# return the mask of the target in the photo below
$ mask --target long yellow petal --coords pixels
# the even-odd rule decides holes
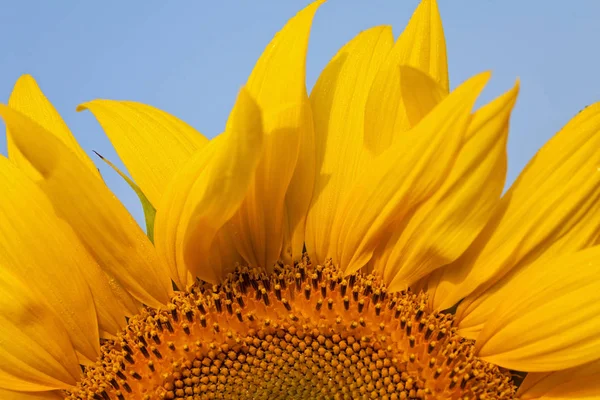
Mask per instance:
[[[33,287],[26,285],[22,279],[18,279],[10,270],[2,266],[0,276],[0,327],[0,379],[0,387],[12,390],[42,390],[67,389],[75,383],[80,373],[79,363],[68,334],[63,325],[60,317],[45,300],[49,293],[39,292]],[[64,313],[69,310],[60,310]]]
[[[111,141],[121,159],[136,183],[154,206],[156,207],[168,183],[175,173],[192,154],[206,145],[209,141],[202,134],[184,122],[169,114],[152,106],[130,101],[104,100],[100,99],[81,104],[77,111],[88,110],[92,112]]]
[[[81,252],[76,247],[78,243],[69,239],[63,229],[68,227],[54,216],[51,203],[31,180],[5,157],[0,157],[0,221],[0,263],[5,271],[16,275],[47,296],[47,300],[67,328],[71,340],[76,349],[86,357],[94,359],[99,352],[97,319],[92,295],[84,278],[78,269],[79,262],[85,263],[85,259],[80,258]]]
[[[456,263],[444,268],[444,274],[437,289],[446,292],[445,296],[436,296],[439,302],[435,308],[443,309],[453,305],[466,296],[459,309],[462,330],[482,324],[488,314],[480,306],[477,317],[473,316],[469,322],[465,321],[470,311],[469,304],[511,270],[525,266],[536,260],[576,251],[596,243],[600,234],[597,221],[600,216],[600,154],[597,150],[600,146],[600,103],[596,103],[582,111],[574,118],[538,152],[502,199],[497,210],[486,227],[470,248]]]
[[[448,72],[445,39],[436,0],[423,0],[417,8],[403,33],[399,37],[392,50],[374,80],[365,110],[365,143],[367,147],[375,156],[380,154],[399,138],[403,132],[412,127],[405,110],[407,103],[402,99],[401,88],[401,78],[397,69],[402,65],[407,65],[418,69],[433,77],[440,86],[446,95],[449,91]]]
[[[455,260],[462,254],[484,227],[499,201],[504,185],[507,164],[506,155],[506,146],[509,119],[518,94],[518,84],[513,89],[476,112],[466,133],[466,141],[460,150],[450,173],[436,193],[419,207],[403,230],[397,229],[398,234],[387,262],[384,274],[384,280],[390,283],[390,290],[403,290],[434,270]]]
[[[597,360],[577,367],[549,373],[528,373],[526,377],[520,386],[517,394],[521,400],[531,400],[535,399],[546,400],[569,400],[574,399],[585,400],[600,399],[600,360]]]
[[[64,396],[60,390],[53,391],[33,392],[10,391],[0,388],[0,398],[4,400],[60,400],[64,399]]]
[[[243,203],[231,222],[237,249],[247,262],[254,266],[271,267],[280,256],[282,252],[286,221],[292,230],[303,229],[300,225],[309,194],[304,192],[295,207],[290,196],[297,195],[300,190],[311,190],[312,182],[305,182],[306,186],[296,180],[293,187],[289,186],[294,175],[312,180],[313,173],[295,172],[302,168],[307,168],[307,172],[311,172],[314,166],[298,164],[305,158],[299,156],[302,143],[306,142],[309,147],[313,127],[310,106],[305,86],[305,63],[312,18],[322,1],[317,1],[308,6],[289,21],[286,25],[273,39],[261,56],[248,80],[247,89],[262,111],[265,136],[265,150],[256,171],[256,175]]]
[[[290,259],[299,260],[303,253],[305,237],[306,218],[312,197],[312,194],[315,182],[315,173],[316,169],[315,158],[315,140],[313,127],[312,116],[307,117],[307,126],[300,138],[298,157],[292,177],[285,196],[285,206],[284,223],[286,227],[284,231],[282,254],[282,258],[287,254]]]
[[[209,262],[214,271],[219,271],[219,276],[223,277],[237,265],[241,265],[244,264],[244,259],[235,249],[235,245],[231,230],[226,225],[223,228],[219,230],[210,249]]]
[[[394,221],[402,220],[406,216],[419,204],[432,195],[436,191],[448,174],[455,160],[470,120],[470,111],[489,77],[489,73],[483,73],[465,82],[433,110],[412,130],[404,135],[399,142],[378,157],[357,180],[333,226],[332,240],[338,240],[338,258],[346,273],[351,273],[366,265],[387,230]]]
[[[181,223],[188,223],[181,219],[183,209],[186,204],[188,196],[193,186],[214,157],[216,151],[220,150],[223,134],[209,141],[209,144],[194,154],[190,160],[175,174],[162,197],[155,217],[154,238],[154,243],[159,256],[168,268],[171,279],[178,288],[184,288],[195,279],[185,265],[178,264],[177,256],[178,231]]]
[[[225,273],[218,266],[210,263],[210,251],[218,232],[237,210],[247,192],[255,173],[258,162],[262,154],[263,134],[260,110],[246,90],[242,89],[228,121],[225,133],[215,139],[203,150],[198,153],[177,175],[167,191],[156,215],[155,238],[157,249],[171,270],[172,278],[180,289],[192,283],[197,276],[215,284]]]
[[[10,107],[20,112],[34,121],[56,136],[64,145],[68,147],[89,170],[94,175],[99,176],[99,172],[91,160],[79,145],[60,115],[42,92],[34,78],[29,75],[23,75],[17,81],[10,96],[8,104]],[[7,128],[7,146],[9,158],[32,178],[39,178],[39,173],[23,155],[15,144],[9,128]]]
[[[539,260],[522,269],[516,276],[501,289],[506,293],[502,301],[490,316],[477,339],[476,350],[482,359],[509,369],[536,372],[553,371],[578,366],[597,359],[600,349],[600,282],[597,275],[600,270],[600,245],[574,253],[565,254],[552,260]]]
[[[154,248],[144,233],[128,212],[98,177],[92,175],[76,156],[56,137],[22,114],[8,107],[0,105],[0,113],[11,130],[15,144],[43,178],[36,182],[50,199],[58,215],[69,223],[83,244],[109,276],[113,277],[139,301],[154,307],[159,307],[168,301],[172,288],[167,272],[158,261]]]
[[[318,262],[323,262],[326,258],[336,255],[336,243],[330,240],[331,227],[340,203],[365,165],[364,132],[364,106],[374,76],[393,43],[392,33],[390,27],[375,27],[361,33],[342,48],[323,71],[312,91],[310,98],[315,122],[317,171],[313,199],[307,219],[306,230],[306,247],[309,254]]]
[[[413,67],[403,65],[398,68],[400,76],[400,87],[403,100],[403,110],[411,127],[416,125],[425,116],[438,104],[442,101],[446,94],[439,84],[431,77],[425,73]],[[404,218],[404,224],[397,224],[390,230],[389,234],[382,238],[367,268],[370,271],[377,270],[381,275],[386,268],[390,256],[409,218]],[[387,278],[390,278],[388,271]]]
[[[34,79],[27,74],[18,79],[9,100],[9,107],[22,113],[54,135],[77,156],[81,163],[87,166],[92,175],[99,176],[98,170],[90,159],[81,148],[61,117],[40,89]],[[99,269],[97,264],[89,258],[88,254],[80,254],[78,264],[84,266],[81,271],[87,282],[95,282],[90,286],[98,314],[100,330],[114,334],[125,326],[125,316],[137,312],[138,306],[125,291],[112,279],[108,279]],[[23,155],[14,142],[10,133],[8,139],[9,158],[21,169],[34,179],[41,178],[40,174]],[[70,237],[70,243],[79,242],[76,238]],[[77,246],[77,250],[85,251]]]
[[[446,93],[434,79],[422,71],[412,67],[402,65],[398,69],[401,76],[400,87],[403,100],[403,110],[411,127],[415,126],[425,116],[438,104],[446,97]],[[373,257],[367,266],[367,271],[376,271],[382,275],[390,263],[388,261],[396,243],[402,234],[405,227],[410,218],[404,218],[404,222],[401,221],[392,228],[388,234],[382,237],[373,255]],[[389,268],[385,278],[389,284]]]
[[[405,29],[398,39],[392,57],[397,57],[402,60],[398,63],[414,67],[423,71],[436,80],[448,94],[449,88],[448,65],[446,51],[446,46],[441,17],[436,0],[423,0],[418,6]]]
[[[108,277],[104,274],[96,262],[83,247],[80,241],[65,222],[55,217],[55,212],[51,204],[41,190],[33,184],[25,173],[17,169],[4,158],[1,158],[0,166],[4,168],[2,172],[5,180],[4,187],[10,187],[11,193],[22,196],[30,201],[25,203],[16,197],[12,200],[8,195],[2,198],[3,203],[2,207],[11,207],[11,200],[15,208],[9,208],[8,221],[15,220],[14,225],[21,226],[26,230],[30,230],[32,225],[36,226],[34,231],[37,237],[29,239],[33,243],[44,240],[46,236],[53,236],[55,240],[50,243],[59,249],[69,249],[68,258],[53,259],[50,255],[40,255],[37,266],[40,268],[51,260],[56,264],[55,268],[62,268],[68,270],[74,268],[78,270],[73,272],[75,281],[88,283],[96,310],[99,328],[103,331],[111,334],[115,334],[126,325],[125,317],[137,312],[139,308],[137,303],[132,300],[130,296],[115,280]],[[52,272],[50,276],[55,276],[55,280],[47,283],[54,287],[62,287],[63,283],[59,277],[64,274]],[[15,247],[12,252],[28,252],[27,248]],[[29,202],[35,203],[35,214],[30,214],[31,207]],[[56,300],[57,307],[63,307],[62,300]],[[91,344],[96,340],[95,336],[88,340]],[[6,235],[13,235],[12,231],[7,231]],[[82,300],[77,298],[71,301],[77,302]],[[57,250],[49,249],[48,251],[54,252]],[[85,296],[88,302],[90,297]],[[41,247],[35,244],[36,248]]]

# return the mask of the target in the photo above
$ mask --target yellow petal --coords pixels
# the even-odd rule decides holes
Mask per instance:
[[[392,240],[393,246],[384,271],[384,280],[390,283],[389,289],[393,291],[403,290],[434,270],[457,259],[472,242],[485,225],[495,208],[502,192],[506,173],[506,146],[509,119],[518,94],[518,85],[511,90],[475,113],[466,133],[466,141],[460,150],[450,173],[436,193],[419,207],[403,230],[397,228],[396,240]]]
[[[231,230],[226,225],[218,232],[210,249],[209,262],[214,271],[219,271],[219,276],[223,277],[234,268],[238,264],[240,265],[245,264],[243,258],[235,249],[235,245]]]
[[[70,240],[61,228],[60,221],[54,216],[51,204],[35,184],[29,180],[25,174],[4,157],[0,157],[0,221],[0,263],[6,271],[16,275],[47,296],[47,300],[67,328],[71,340],[76,349],[88,358],[94,359],[99,352],[97,320],[92,296],[86,282],[78,269],[79,262],[86,262],[80,257],[81,253],[76,247],[77,243]]]
[[[77,273],[73,278],[87,287],[84,282],[90,283],[91,297],[86,294],[85,301],[93,300],[98,318],[98,325],[101,330],[114,334],[125,326],[126,321],[125,317],[137,312],[139,308],[137,303],[133,301],[128,293],[120,286],[118,282],[104,274],[96,262],[83,247],[80,241],[65,222],[57,218],[52,205],[38,187],[33,184],[25,173],[18,170],[2,157],[0,165],[6,166],[3,172],[6,186],[16,195],[22,195],[21,199],[16,197],[11,201],[15,208],[10,208],[10,198],[5,195],[3,207],[7,207],[10,219],[15,219],[15,226],[19,226],[24,230],[30,230],[33,223],[36,227],[35,233],[37,236],[29,239],[37,249],[39,239],[50,235],[55,238],[49,245],[60,249],[69,248],[68,258],[62,257],[51,262],[56,264],[56,268],[70,269],[77,268]],[[64,284],[58,277],[65,273],[52,272],[49,276],[55,278],[53,282],[43,282],[50,284],[55,290]],[[45,264],[52,258],[48,255],[40,254],[37,267],[46,269]],[[91,348],[97,348],[96,338],[97,332],[93,335],[84,346]],[[20,251],[29,252],[28,247],[16,248],[10,250],[17,253]],[[30,201],[35,203],[35,214],[30,214]],[[63,300],[56,299],[57,307],[64,308]],[[83,350],[88,356],[92,356],[91,350]],[[71,302],[80,302],[82,298],[78,297]],[[81,313],[87,312],[87,306]],[[29,202],[22,202],[25,197]],[[47,251],[56,252],[53,248]],[[6,235],[14,235],[7,231]]]
[[[171,275],[178,287],[182,288],[194,282],[195,276],[216,284],[224,273],[216,266],[209,263],[211,247],[219,230],[231,217],[239,207],[247,192],[262,153],[263,135],[260,110],[246,90],[242,89],[228,121],[225,133],[210,142],[207,148],[201,151],[177,174],[165,195],[156,215],[155,238],[157,249],[171,270]]]
[[[446,178],[454,162],[470,120],[470,111],[489,77],[487,72],[470,79],[458,88],[432,111],[412,130],[404,135],[399,142],[378,157],[357,180],[333,226],[332,240],[338,240],[338,257],[346,273],[354,272],[366,264],[393,221],[401,220],[410,213],[413,208],[433,194]]]
[[[311,202],[315,179],[316,164],[315,163],[315,138],[312,117],[311,113],[308,113],[306,127],[300,137],[298,156],[297,162],[285,196],[285,213],[284,222],[286,227],[284,231],[284,245],[282,249],[282,253],[289,254],[289,257],[297,260],[301,258],[304,249],[305,237],[306,216]]]
[[[23,75],[16,83],[9,101],[9,107],[20,112],[43,127],[57,138],[74,153],[93,175],[99,176],[98,170],[78,144],[65,123],[53,106],[44,95],[33,78],[28,75]],[[98,311],[98,321],[102,331],[114,333],[123,328],[126,316],[137,310],[138,306],[131,298],[113,279],[109,281],[96,264],[87,254],[80,254],[78,264],[82,266],[81,271],[87,282],[95,282],[91,287],[95,305]],[[9,156],[16,165],[34,179],[40,179],[41,175],[22,154],[9,133],[8,140]],[[70,244],[79,241],[68,232]],[[82,253],[86,253],[78,244],[73,246]]]
[[[120,101],[97,99],[78,106],[77,111],[88,110],[92,112],[109,138],[133,179],[150,201],[154,207],[156,207],[167,184],[174,174],[193,153],[206,145],[208,141],[202,134],[184,122],[166,112],[151,106],[131,101]]]
[[[463,298],[468,297],[459,308],[462,329],[483,323],[488,313],[479,308],[479,315],[469,322],[463,321],[469,313],[469,304],[511,270],[528,264],[536,260],[576,251],[594,244],[598,239],[597,221],[600,216],[600,154],[597,150],[600,146],[600,102],[586,108],[574,118],[538,152],[502,199],[497,210],[473,245],[456,263],[444,268],[444,275],[437,290],[445,291],[447,296],[437,296],[441,302],[435,306],[439,309],[450,307]],[[472,292],[479,287],[479,294]]]
[[[449,88],[449,82],[445,40],[442,23],[436,0],[423,0],[415,11],[403,33],[399,37],[391,56],[393,58],[399,57],[396,63],[412,66],[423,71],[434,78],[448,94]]]
[[[45,292],[40,292],[27,284],[2,265],[0,276],[0,327],[0,360],[0,387],[12,390],[43,390],[66,389],[74,385],[80,373],[79,363],[68,334],[63,325],[60,317],[44,299],[52,294]],[[75,310],[60,310],[65,314]]]
[[[401,77],[400,84],[403,101],[403,109],[411,126],[414,126],[438,104],[442,101],[446,94],[439,84],[435,80],[425,73],[413,67],[403,65],[398,68]],[[388,234],[381,238],[373,257],[367,266],[368,272],[377,271],[382,275],[386,269],[386,266],[391,265],[388,261],[392,251],[403,232],[410,218],[407,217],[395,224]],[[389,284],[390,280],[390,271],[388,268],[385,279]],[[399,268],[398,264],[394,268]]]
[[[348,193],[356,178],[364,167],[366,159],[364,145],[364,106],[374,76],[390,49],[393,41],[391,29],[387,27],[375,27],[361,33],[342,48],[323,71],[312,91],[310,98],[315,122],[317,171],[313,199],[307,219],[306,230],[306,249],[317,262],[323,262],[326,258],[336,255],[336,243],[330,240],[331,227],[340,202]]]
[[[595,360],[600,352],[600,280],[597,275],[600,270],[600,245],[574,253],[564,254],[551,260],[539,260],[522,269],[516,276],[501,289],[506,293],[502,301],[490,316],[477,339],[476,348],[479,357],[487,361],[509,369],[534,372],[554,371],[577,366]]]
[[[99,172],[93,163],[80,146],[59,114],[40,89],[33,77],[29,75],[23,75],[17,81],[9,99],[8,105],[36,122],[54,135],[77,156],[81,163],[85,165],[92,174],[99,176]],[[7,128],[7,146],[9,158],[32,178],[40,178],[39,173],[23,155],[15,144],[10,129]]]
[[[401,88],[401,78],[398,72],[399,65],[408,65],[420,70],[433,77],[446,95],[449,91],[448,72],[444,34],[436,0],[424,0],[417,8],[405,30],[400,36],[374,80],[365,110],[365,143],[367,147],[375,156],[380,154],[399,138],[403,132],[412,127],[405,108],[409,104],[402,99]]]
[[[403,105],[409,128],[416,126],[421,120],[426,115],[447,96],[447,91],[429,75],[416,68],[404,65],[402,65],[398,68],[400,73],[400,88],[403,101]]]
[[[528,373],[526,377],[520,386],[517,394],[521,400],[526,400],[538,399],[545,400],[567,400],[574,399],[585,400],[600,399],[600,360],[597,360],[577,367],[549,373]]]
[[[189,192],[214,157],[216,151],[220,151],[224,135],[222,134],[210,141],[208,145],[197,151],[185,165],[175,174],[162,197],[155,217],[154,238],[154,243],[159,256],[168,268],[171,279],[178,288],[186,288],[188,281],[191,285],[194,280],[186,265],[178,264],[177,258],[178,234],[180,224],[187,224],[189,221],[183,221],[181,217],[183,209],[188,201]],[[210,270],[211,278],[214,274]]]
[[[305,63],[312,18],[322,1],[317,1],[308,6],[289,21],[265,49],[248,80],[247,89],[262,111],[265,136],[265,150],[256,171],[256,176],[239,210],[231,222],[237,249],[252,266],[271,267],[281,254],[284,240],[287,206],[289,206],[289,228],[295,231],[302,228],[301,224],[308,200],[309,193],[302,193],[296,204],[290,197],[298,195],[301,190],[311,191],[312,182],[297,182],[303,177],[312,179],[314,166],[299,164],[307,160],[299,155],[302,143],[310,147],[313,126],[310,106],[305,86]],[[294,187],[289,186],[295,174]],[[303,147],[303,152],[313,150]],[[302,236],[301,232],[296,232],[296,237]],[[298,170],[307,167],[306,171]],[[286,206],[286,193],[288,198]]]
[[[133,299],[117,278],[104,271],[92,256],[85,248],[70,226],[61,220],[55,219],[56,223],[51,229],[56,230],[62,228],[66,240],[62,247],[71,249],[72,256],[76,261],[72,267],[78,266],[84,279],[88,283],[96,310],[100,336],[110,338],[126,327],[126,318],[138,313],[142,307],[140,303]],[[48,209],[48,213],[54,212]]]
[[[0,388],[0,398],[4,400],[61,400],[65,398],[61,391],[54,391],[32,392],[11,391]]]
[[[413,67],[403,65],[398,68],[401,78],[400,83],[400,87],[403,100],[403,108],[411,127],[414,126],[438,104],[442,101],[446,94],[439,84],[435,80],[425,73]],[[389,234],[382,238],[367,267],[370,272],[374,270],[381,274],[386,270],[386,266],[390,264],[388,261],[395,244],[398,240],[410,218],[404,218],[404,221],[400,221],[390,230]],[[385,280],[390,283],[389,269]]]
[[[139,301],[153,307],[159,307],[168,301],[172,288],[167,272],[158,261],[154,248],[144,233],[128,212],[98,177],[91,175],[89,171],[69,149],[46,130],[20,113],[0,104],[0,113],[11,130],[15,144],[43,178],[36,182],[50,199],[58,215],[69,223],[87,249],[109,276],[113,277]]]

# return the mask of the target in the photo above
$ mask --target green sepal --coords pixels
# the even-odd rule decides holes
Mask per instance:
[[[127,183],[134,191],[140,200],[143,210],[145,218],[146,228],[146,232],[148,237],[153,244],[154,242],[154,226],[156,211],[154,207],[143,192],[138,185],[121,171],[112,163],[106,159],[101,155],[95,151],[93,152],[99,157],[107,164],[124,179]]]

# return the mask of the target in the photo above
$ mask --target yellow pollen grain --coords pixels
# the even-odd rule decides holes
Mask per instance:
[[[64,396],[69,399],[121,400],[180,399],[190,400],[211,399],[435,399],[514,399],[515,388],[508,373],[475,357],[473,342],[459,337],[450,314],[427,313],[427,295],[408,292],[390,294],[374,276],[359,273],[345,277],[330,263],[315,266],[306,258],[293,266],[277,265],[273,273],[240,266],[219,285],[197,284],[188,292],[177,292],[165,310],[148,309],[130,319],[126,328],[117,338],[102,345],[102,355],[95,365],[86,367],[76,387]]]

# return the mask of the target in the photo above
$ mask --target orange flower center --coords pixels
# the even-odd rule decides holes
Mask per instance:
[[[101,358],[92,366],[86,367],[79,384],[65,396],[70,399],[124,400],[161,399],[423,399],[514,399],[515,389],[508,372],[477,358],[473,353],[473,342],[459,337],[453,325],[452,314],[426,312],[426,294],[391,293],[372,276],[357,274],[345,277],[331,264],[313,266],[306,256],[303,261],[293,266],[277,265],[273,274],[241,266],[217,287],[200,282],[187,292],[177,292],[166,310],[148,309],[129,320],[127,328],[115,340],[104,343]]]

